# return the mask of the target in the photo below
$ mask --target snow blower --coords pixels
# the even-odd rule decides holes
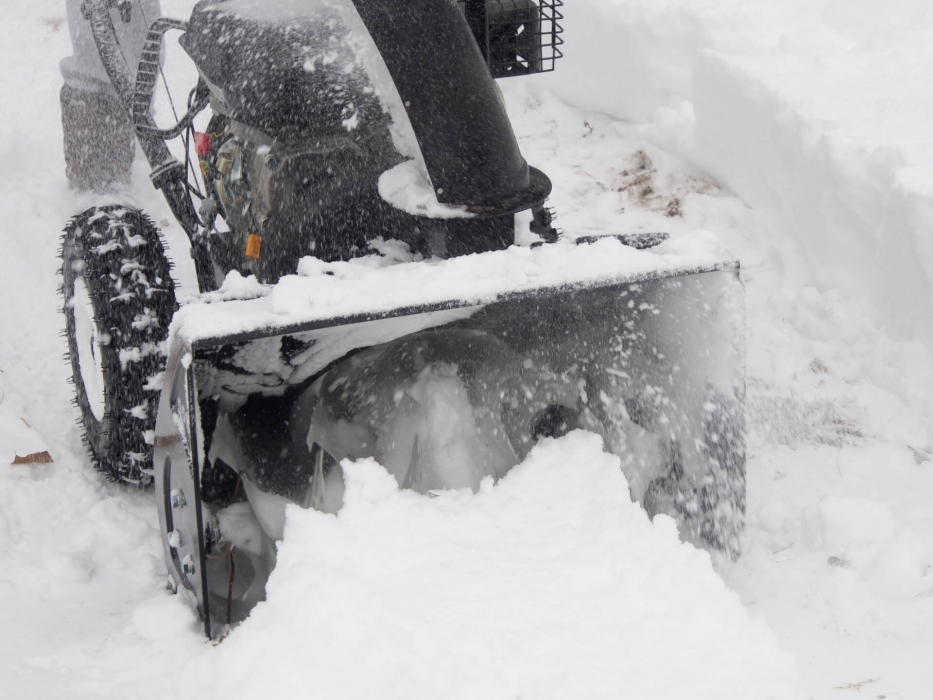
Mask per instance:
[[[684,539],[735,558],[745,517],[743,293],[735,260],[704,247],[644,232],[574,240],[557,232],[545,204],[552,183],[522,158],[495,79],[550,71],[560,54],[560,0],[206,0],[197,4],[188,22],[159,18],[153,23],[134,79],[117,45],[111,10],[128,10],[124,1],[87,0],[85,8],[104,66],[136,129],[153,178],[188,237],[202,295],[178,309],[160,234],[142,211],[115,204],[90,209],[69,222],[62,245],[66,330],[81,420],[93,460],[110,478],[154,488],[171,586],[190,597],[211,636],[243,619],[264,595],[289,503],[335,513],[342,507],[342,460],[373,457],[404,487],[420,492],[477,487],[519,464],[538,441],[579,429],[597,432],[620,461],[633,495],[650,514],[674,517]],[[177,125],[157,127],[150,107],[160,68],[163,35],[173,29],[201,76]],[[184,142],[184,163],[174,158],[165,143],[177,138]],[[194,119],[209,106],[211,115],[204,132],[195,132]]]

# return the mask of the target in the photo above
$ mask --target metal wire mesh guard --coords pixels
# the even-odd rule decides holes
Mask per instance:
[[[563,43],[561,25],[563,0],[461,0],[460,4],[467,16],[477,40],[486,57],[493,77],[498,78],[553,71],[555,61],[563,55],[560,48]]]

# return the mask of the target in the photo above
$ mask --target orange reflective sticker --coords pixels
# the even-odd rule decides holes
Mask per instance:
[[[258,259],[260,256],[260,250],[262,241],[262,237],[256,234],[249,234],[245,254],[247,258]]]

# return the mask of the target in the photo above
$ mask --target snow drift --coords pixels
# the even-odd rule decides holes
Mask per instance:
[[[928,116],[933,108],[933,50],[930,43],[933,14],[922,1],[769,0],[752,4],[726,0],[578,0],[566,31],[567,59],[547,86],[575,105],[637,122],[649,122],[652,137],[692,158],[751,205],[773,213],[780,227],[782,261],[789,273],[822,290],[837,289],[862,304],[875,324],[898,337],[933,342],[933,242],[927,234],[933,223],[933,147],[928,136]],[[606,90],[604,66],[622,66]]]

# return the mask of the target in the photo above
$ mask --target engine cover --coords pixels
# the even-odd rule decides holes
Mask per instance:
[[[385,126],[385,117],[369,79],[348,38],[348,31],[335,11],[322,5],[304,10],[300,16],[290,17],[263,10],[260,3],[201,1],[193,10],[188,30],[179,40],[228,116],[277,138],[300,137],[307,138],[349,133],[363,137],[371,128]]]

